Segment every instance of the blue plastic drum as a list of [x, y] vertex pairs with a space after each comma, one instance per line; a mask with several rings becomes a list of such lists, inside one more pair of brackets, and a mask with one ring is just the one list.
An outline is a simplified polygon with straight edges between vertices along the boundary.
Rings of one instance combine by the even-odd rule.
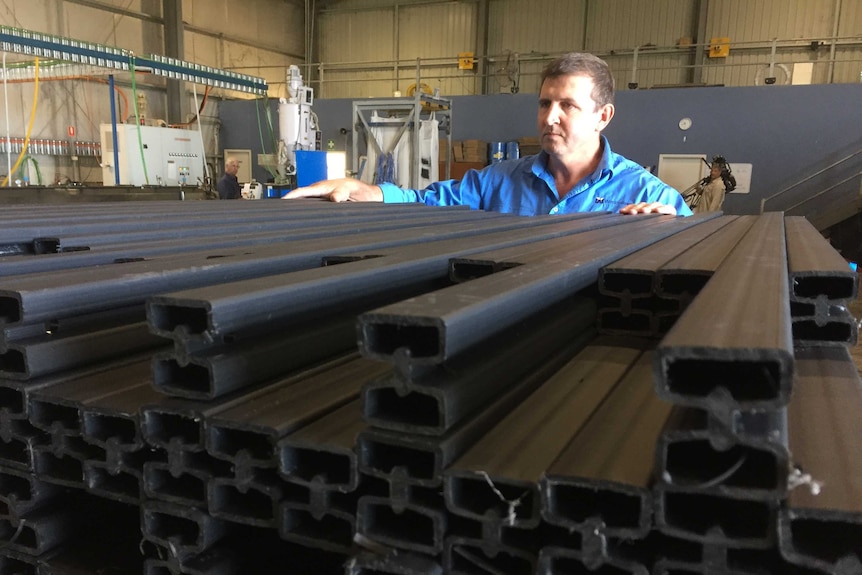
[[492, 163], [499, 162], [505, 159], [505, 144], [502, 142], [490, 142], [489, 145], [489, 162]]
[[506, 143], [506, 159], [519, 159], [519, 145], [517, 141], [511, 141]]

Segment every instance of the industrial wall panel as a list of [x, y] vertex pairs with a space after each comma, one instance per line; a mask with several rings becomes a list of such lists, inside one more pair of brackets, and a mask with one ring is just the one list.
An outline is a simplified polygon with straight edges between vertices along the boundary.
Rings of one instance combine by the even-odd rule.
[[629, 88], [629, 83], [636, 83], [639, 88], [646, 88], [684, 84], [689, 82], [691, 63], [689, 54], [666, 53], [654, 54], [641, 52], [638, 57], [637, 63], [635, 67], [631, 54], [617, 56], [611, 55], [602, 57], [609, 63], [615, 79], [617, 91]]
[[599, 52], [623, 49], [632, 49], [637, 46], [651, 45], [658, 46], [673, 46], [680, 37], [693, 36], [692, 23], [696, 21], [696, 3], [685, 0], [607, 0], [600, 2], [590, 2], [587, 17], [586, 49], [592, 52]]
[[537, 52], [544, 53], [575, 51], [582, 49], [583, 45], [584, 13], [585, 0], [548, 0], [539, 4], [526, 0], [501, 0], [490, 3], [488, 32], [489, 36], [488, 55], [500, 55], [510, 51], [526, 54]]
[[321, 40], [320, 49], [320, 61], [328, 63], [346, 63], [390, 61], [394, 58], [394, 34], [395, 28], [394, 11], [390, 9], [370, 10], [369, 11], [322, 13], [317, 23]]
[[398, 54], [401, 59], [430, 58], [452, 58], [451, 63], [446, 71], [449, 75], [457, 71], [457, 56], [459, 52], [475, 51], [475, 37], [477, 8], [475, 3], [448, 3], [440, 5], [401, 6], [398, 10]]
[[[145, 28], [150, 27], [161, 32], [161, 25], [146, 22], [86, 6], [64, 2], [63, 11], [66, 25], [60, 24], [54, 33], [133, 51], [137, 54], [153, 53], [160, 48], [163, 52], [163, 46], [145, 45]], [[29, 10], [21, 10], [15, 12], [13, 21], [3, 23], [9, 25], [22, 27], [33, 30], [47, 30], [44, 22], [27, 22], [23, 17]]]
[[[392, 97], [394, 91], [398, 89], [399, 85], [409, 86], [406, 79], [400, 82], [394, 78], [394, 73], [392, 69], [384, 70], [375, 71], [361, 71], [357, 72], [346, 70], [325, 72], [322, 87], [318, 95], [327, 99], [346, 98]], [[411, 84], [416, 80], [410, 80]]]
[[708, 3], [706, 38], [717, 37], [730, 37], [732, 52], [734, 42], [761, 42], [767, 39], [776, 38], [784, 39], [822, 37], [831, 36], [834, 17], [835, 2], [828, 1], [792, 0], [760, 0], [753, 2], [746, 0], [722, 0]]

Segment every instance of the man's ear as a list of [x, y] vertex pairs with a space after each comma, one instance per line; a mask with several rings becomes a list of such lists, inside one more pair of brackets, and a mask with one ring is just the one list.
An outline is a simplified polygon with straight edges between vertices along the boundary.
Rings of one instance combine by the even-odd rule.
[[614, 115], [615, 109], [613, 104], [606, 104], [599, 110], [600, 116], [598, 123], [596, 128], [598, 132], [602, 131], [610, 122]]

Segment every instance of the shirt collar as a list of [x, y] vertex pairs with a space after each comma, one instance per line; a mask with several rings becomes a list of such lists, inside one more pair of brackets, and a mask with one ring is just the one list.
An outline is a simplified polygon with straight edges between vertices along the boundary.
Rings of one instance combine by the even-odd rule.
[[[604, 135], [600, 135], [602, 147], [602, 155], [596, 170], [587, 178], [592, 181], [597, 181], [607, 173], [608, 180], [614, 176], [613, 161], [614, 155], [607, 139]], [[543, 173], [548, 173], [548, 165], [549, 155], [542, 149], [537, 156], [533, 164], [532, 170], [534, 174], [539, 175]]]

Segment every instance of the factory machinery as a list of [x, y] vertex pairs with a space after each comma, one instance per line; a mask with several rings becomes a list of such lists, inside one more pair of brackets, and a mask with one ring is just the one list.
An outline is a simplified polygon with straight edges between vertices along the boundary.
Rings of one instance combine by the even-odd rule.
[[857, 342], [858, 327], [847, 306], [857, 297], [858, 276], [806, 220], [773, 212], [757, 216], [577, 214], [528, 218], [449, 207], [296, 201], [282, 202], [152, 202], [144, 212], [124, 202], [41, 212], [12, 207], [0, 215], [0, 257], [0, 573], [61, 573], [398, 575], [620, 573], [642, 574], [851, 574], [862, 570], [861, 380], [847, 348]]
[[[78, 142], [75, 127], [70, 125], [64, 140], [31, 138], [32, 118], [26, 136], [0, 138], [0, 148], [8, 154], [8, 186], [49, 185], [43, 180], [38, 163], [34, 156], [72, 159], [72, 173], [58, 177], [54, 184], [62, 186], [72, 185], [76, 190], [59, 189], [53, 194], [42, 190], [29, 194], [3, 193], [4, 203], [96, 200], [109, 198], [117, 200], [116, 190], [100, 193], [91, 186], [80, 185], [80, 158], [88, 156], [99, 157], [104, 186], [148, 188], [153, 193], [147, 198], [138, 189], [129, 199], [168, 199], [165, 190], [170, 190], [171, 197], [184, 198], [195, 190], [204, 191], [211, 187], [199, 122], [197, 130], [187, 129], [185, 125], [174, 126], [147, 118], [145, 94], [136, 92], [135, 114], [117, 118], [115, 91], [125, 100], [123, 92], [115, 87], [114, 74], [130, 72], [135, 92], [135, 74], [143, 73], [215, 88], [264, 95], [267, 91], [266, 82], [259, 78], [155, 54], [142, 56], [118, 48], [0, 25], [0, 36], [3, 51], [18, 54], [27, 59], [2, 70], [4, 79], [16, 82], [32, 82], [78, 78], [103, 82], [108, 85], [111, 105], [111, 121], [99, 127], [100, 142]], [[34, 88], [33, 112], [37, 109], [38, 90]], [[13, 152], [20, 155], [13, 165], [10, 156]]]

